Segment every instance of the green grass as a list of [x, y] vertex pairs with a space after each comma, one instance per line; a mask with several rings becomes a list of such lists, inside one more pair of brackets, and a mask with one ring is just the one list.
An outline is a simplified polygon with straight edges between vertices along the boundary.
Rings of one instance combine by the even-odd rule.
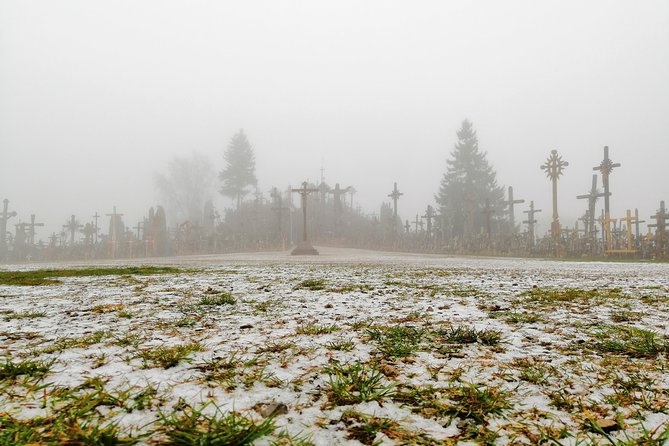
[[365, 445], [376, 445], [381, 443], [376, 441], [376, 436], [380, 433], [402, 445], [430, 445], [435, 444], [435, 441], [429, 438], [424, 432], [412, 431], [403, 427], [395, 421], [388, 418], [369, 415], [349, 409], [343, 412], [340, 420], [346, 428], [348, 439], [356, 440]]
[[540, 315], [536, 313], [523, 311], [522, 312], [502, 311], [494, 311], [488, 313], [491, 318], [500, 318], [511, 324], [525, 324], [540, 323], [545, 322], [545, 319]]
[[328, 291], [335, 293], [339, 293], [360, 292], [364, 293], [369, 292], [374, 290], [373, 286], [365, 284], [348, 284], [350, 285], [345, 285], [328, 289]]
[[494, 329], [488, 329], [478, 330], [472, 327], [464, 326], [457, 326], [433, 331], [432, 334], [441, 342], [452, 344], [468, 344], [479, 343], [485, 345], [496, 345], [500, 343], [502, 338], [502, 332]]
[[5, 316], [7, 320], [18, 319], [29, 319], [45, 317], [47, 313], [40, 311], [28, 311], [24, 312], [14, 313], [9, 313]]
[[355, 404], [368, 401], [378, 401], [393, 394], [394, 385], [385, 385], [383, 372], [362, 363], [357, 362], [350, 364], [342, 364], [336, 363], [332, 366], [324, 370], [329, 376], [328, 384], [329, 388], [328, 397], [331, 402], [336, 405], [344, 405]]
[[353, 350], [355, 347], [355, 343], [352, 339], [348, 338], [340, 338], [329, 342], [324, 345], [327, 348], [331, 350], [348, 352]]
[[220, 446], [235, 446], [250, 445], [256, 440], [274, 433], [274, 422], [272, 416], [261, 421], [257, 421], [238, 413], [232, 412], [225, 414], [214, 404], [216, 411], [212, 416], [204, 413], [206, 406], [199, 410], [187, 406], [181, 411], [176, 410], [168, 416], [160, 412], [159, 419], [159, 432], [165, 435], [167, 445]]
[[418, 349], [425, 334], [425, 330], [408, 326], [397, 325], [385, 327], [376, 327], [366, 330], [371, 340], [377, 344], [379, 352], [385, 356], [394, 357], [407, 357], [413, 355]]
[[610, 299], [625, 299], [630, 297], [617, 288], [590, 289], [572, 288], [533, 288], [519, 294], [518, 296], [524, 298], [521, 302], [533, 302], [545, 304], [559, 304], [563, 302], [572, 303], [590, 303], [594, 301], [604, 302]]
[[4, 364], [0, 362], [0, 381], [7, 380], [12, 380], [22, 376], [29, 378], [39, 379], [46, 375], [49, 372], [54, 361], [40, 361], [26, 360], [18, 362], [14, 362], [11, 358], [6, 358]]
[[327, 283], [325, 279], [308, 279], [302, 281], [294, 287], [295, 290], [306, 289], [312, 291], [325, 290]]
[[139, 350], [138, 356], [144, 361], [146, 367], [147, 366], [152, 365], [164, 368], [165, 369], [173, 367], [183, 360], [188, 360], [189, 355], [195, 352], [200, 352], [205, 349], [198, 343], [194, 343], [171, 346], [161, 346]]
[[335, 323], [329, 325], [309, 323], [296, 329], [296, 334], [315, 335], [319, 335], [333, 333], [342, 329]]
[[[597, 340], [591, 347], [600, 352], [605, 353], [613, 353], [625, 355], [632, 357], [645, 358], [655, 357], [659, 354], [669, 352], [669, 338], [653, 331], [634, 327], [618, 326], [608, 326], [600, 329], [595, 335]], [[589, 347], [589, 343], [584, 345]]]
[[172, 267], [142, 266], [135, 267], [111, 267], [89, 268], [57, 269], [43, 269], [28, 271], [0, 271], [0, 285], [21, 286], [29, 286], [52, 285], [62, 283], [58, 278], [71, 277], [85, 277], [98, 276], [121, 275], [140, 275], [173, 274], [183, 272], [184, 270]]
[[231, 293], [224, 291], [218, 292], [210, 292], [199, 300], [198, 305], [203, 306], [211, 306], [230, 305], [234, 305], [236, 302], [236, 300]]

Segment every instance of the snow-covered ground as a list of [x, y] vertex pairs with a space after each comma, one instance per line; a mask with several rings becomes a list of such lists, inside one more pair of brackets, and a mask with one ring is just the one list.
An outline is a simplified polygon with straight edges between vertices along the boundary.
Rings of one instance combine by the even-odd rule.
[[[113, 264], [173, 265], [184, 269], [176, 274], [63, 278], [61, 285], [0, 287], [0, 444], [20, 444], [27, 430], [51, 440], [95, 434], [95, 428], [152, 445], [170, 441], [181, 430], [195, 433], [216, 430], [217, 422], [234, 413], [239, 424], [269, 421], [271, 433], [255, 440], [255, 444], [369, 444], [538, 443], [552, 439], [562, 444], [584, 444], [623, 440], [669, 438], [669, 265], [645, 263], [590, 263], [488, 258], [460, 258], [319, 248], [319, 257], [292, 257], [283, 252], [126, 261]], [[6, 370], [33, 363], [45, 367], [42, 373], [14, 376]], [[2, 266], [0, 270], [78, 267], [82, 264]]]

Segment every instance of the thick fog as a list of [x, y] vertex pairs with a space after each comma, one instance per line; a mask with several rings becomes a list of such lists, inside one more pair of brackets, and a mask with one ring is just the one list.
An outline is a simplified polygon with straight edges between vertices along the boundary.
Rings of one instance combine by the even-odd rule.
[[[575, 196], [589, 192], [593, 167], [600, 164], [607, 144], [613, 161], [623, 164], [611, 173], [612, 217], [621, 217], [627, 208], [637, 208], [646, 220], [669, 195], [669, 8], [667, 0], [634, 2], [614, 1], [397, 2], [385, 1], [256, 1], [230, 2], [184, 1], [4, 1], [0, 1], [0, 199], [9, 198], [11, 210], [19, 212], [10, 225], [34, 215], [47, 226], [38, 229], [37, 238], [45, 239], [73, 214], [84, 223], [117, 207], [130, 227], [159, 202], [153, 176], [166, 172], [169, 159], [197, 152], [207, 157], [216, 173], [224, 167], [223, 153], [231, 137], [242, 127], [254, 148], [259, 189], [267, 195], [272, 186], [283, 188], [307, 180], [357, 188], [354, 199], [366, 212], [377, 212], [396, 182], [403, 195], [398, 204], [401, 218], [412, 220], [432, 204], [463, 119], [471, 120], [501, 186], [514, 186], [515, 196], [527, 201], [516, 208], [517, 221], [531, 199], [542, 210], [540, 234], [549, 229], [551, 186], [540, 166], [554, 148], [570, 163], [559, 183], [561, 222], [571, 226], [588, 205]], [[232, 201], [212, 191], [218, 210], [232, 205]]]

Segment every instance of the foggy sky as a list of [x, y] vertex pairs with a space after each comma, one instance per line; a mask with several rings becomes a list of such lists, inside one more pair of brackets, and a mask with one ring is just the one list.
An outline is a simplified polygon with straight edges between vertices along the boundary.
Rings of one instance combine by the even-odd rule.
[[[209, 157], [216, 172], [224, 167], [222, 155], [232, 135], [243, 127], [255, 150], [260, 190], [318, 180], [323, 166], [326, 183], [357, 187], [356, 200], [366, 212], [377, 212], [396, 180], [403, 195], [398, 204], [402, 218], [412, 220], [432, 203], [463, 118], [472, 120], [481, 146], [496, 169], [499, 185], [510, 186], [526, 203], [517, 207], [516, 221], [532, 199], [542, 211], [539, 233], [546, 231], [551, 207], [550, 184], [539, 167], [554, 148], [570, 163], [559, 185], [561, 222], [571, 227], [588, 205], [574, 197], [589, 191], [593, 166], [599, 165], [606, 144], [614, 161], [623, 164], [611, 174], [612, 217], [622, 217], [626, 208], [638, 208], [645, 220], [669, 194], [669, 1], [507, 1], [503, 2], [283, 1], [208, 2], [204, 1], [0, 1], [0, 193], [20, 215], [9, 222], [28, 221], [32, 212], [47, 225], [36, 234], [44, 240], [74, 213], [82, 223], [117, 206], [128, 226], [135, 225], [158, 200], [153, 181], [154, 172], [166, 172], [168, 159], [197, 151]], [[232, 202], [214, 193], [219, 210]]]

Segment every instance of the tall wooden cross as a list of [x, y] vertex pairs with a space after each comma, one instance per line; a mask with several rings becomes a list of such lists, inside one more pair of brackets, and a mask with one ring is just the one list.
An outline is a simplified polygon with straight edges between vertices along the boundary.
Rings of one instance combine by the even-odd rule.
[[509, 185], [508, 190], [508, 200], [504, 201], [503, 203], [508, 206], [508, 213], [510, 220], [512, 230], [515, 234], [516, 229], [515, 222], [515, 218], [514, 205], [523, 203], [526, 201], [523, 199], [514, 199], [513, 187]]
[[598, 171], [602, 174], [602, 178], [604, 190], [605, 206], [604, 210], [605, 212], [605, 217], [609, 217], [610, 215], [609, 199], [610, 195], [609, 186], [609, 177], [613, 169], [613, 168], [620, 167], [620, 163], [613, 163], [609, 156], [609, 147], [605, 145], [604, 150], [604, 158], [600, 165], [593, 167], [593, 171]]
[[562, 157], [557, 154], [557, 150], [553, 149], [549, 157], [544, 164], [539, 167], [546, 172], [547, 176], [552, 182], [553, 213], [551, 227], [551, 233], [554, 243], [556, 256], [559, 256], [561, 251], [560, 246], [561, 241], [560, 232], [560, 226], [557, 202], [557, 180], [562, 174], [569, 163], [563, 160]]
[[663, 256], [665, 252], [667, 233], [666, 235], [667, 220], [669, 216], [665, 207], [665, 202], [661, 200], [659, 209], [655, 215], [650, 217], [656, 221], [654, 224], [648, 224], [648, 228], [656, 227], [655, 239], [656, 255], [659, 257]]
[[35, 231], [35, 227], [43, 227], [45, 223], [35, 223], [35, 214], [31, 214], [31, 222], [25, 225], [29, 228], [28, 231], [28, 237], [29, 245], [32, 246], [34, 245]]
[[8, 207], [9, 200], [5, 198], [3, 201], [3, 210], [1, 215], [0, 213], [0, 257], [7, 249], [7, 238], [6, 240], [7, 232], [7, 221], [12, 217], [16, 216], [17, 214], [15, 211], [9, 212]]
[[308, 188], [308, 184], [306, 181], [302, 183], [302, 188], [296, 189], [292, 189], [292, 192], [300, 194], [301, 200], [301, 204], [303, 215], [303, 232], [302, 240], [291, 253], [291, 255], [318, 255], [318, 251], [309, 243], [307, 228], [307, 198], [309, 193], [315, 192], [319, 192], [319, 189], [315, 188]]
[[93, 214], [94, 222], [94, 242], [97, 246], [98, 242], [98, 230], [99, 232], [98, 220], [100, 216], [96, 211], [94, 215]]
[[[609, 156], [609, 146], [604, 146], [604, 157], [601, 163], [597, 166], [593, 167], [593, 171], [600, 171], [602, 178], [604, 190], [605, 205], [604, 210], [604, 218], [605, 224], [609, 226], [604, 233], [606, 238], [611, 236], [611, 231], [610, 224], [612, 220], [610, 220], [610, 203], [609, 199], [610, 195], [609, 186], [609, 177], [614, 167], [620, 167], [620, 163], [613, 163]], [[609, 249], [612, 249], [612, 242], [607, 239], [605, 242]]]
[[414, 222], [415, 230], [416, 235], [419, 231], [419, 226], [421, 232], [423, 228], [423, 222], [419, 215], [417, 213], [416, 218]]
[[137, 240], [141, 240], [142, 239], [141, 234], [141, 230], [145, 228], [144, 227], [143, 222], [139, 221], [136, 226], [132, 228], [136, 230], [136, 236]]
[[284, 235], [283, 229], [284, 211], [290, 211], [290, 207], [283, 205], [283, 196], [275, 186], [270, 192], [273, 202], [272, 211], [276, 212], [277, 216], [277, 232], [282, 244], [282, 248], [285, 249], [286, 238]]
[[432, 206], [428, 204], [426, 211], [426, 215], [422, 216], [426, 221], [426, 236], [429, 240], [432, 236], [432, 228], [433, 226], [432, 221], [435, 216], [434, 210]]
[[632, 253], [637, 252], [634, 248], [633, 243], [632, 229], [631, 227], [632, 223], [636, 221], [637, 217], [632, 217], [631, 210], [627, 209], [625, 217], [619, 219], [621, 223], [624, 222], [626, 223], [626, 232], [627, 246], [625, 252]]
[[494, 212], [495, 214], [495, 210], [491, 207], [490, 199], [486, 197], [485, 207], [482, 212], [483, 213], [485, 214], [486, 218], [486, 226], [487, 236], [489, 240], [491, 237], [491, 217]]
[[638, 208], [635, 208], [635, 213], [634, 211], [635, 217], [634, 216], [635, 232], [635, 237], [637, 244], [639, 241], [640, 235], [640, 231], [639, 227], [640, 223], [644, 223], [647, 221], [643, 220], [641, 220], [640, 221]]
[[63, 224], [63, 228], [69, 230], [70, 232], [70, 245], [74, 247], [74, 244], [75, 232], [83, 227], [77, 220], [76, 221], [75, 215], [71, 215], [71, 217], [69, 221], [64, 225]]
[[613, 232], [611, 228], [611, 223], [615, 223], [619, 219], [613, 219], [608, 216], [607, 215], [603, 209], [602, 213], [599, 221], [602, 227], [602, 231], [604, 239], [604, 246], [605, 252], [613, 251]]
[[334, 189], [329, 191], [328, 193], [333, 195], [334, 201], [334, 210], [335, 226], [338, 226], [341, 222], [341, 215], [343, 211], [343, 207], [342, 202], [343, 204], [342, 196], [347, 192], [349, 188], [341, 189], [339, 183], [336, 183]]
[[598, 191], [597, 186], [597, 174], [593, 174], [592, 180], [591, 191], [587, 194], [579, 195], [575, 198], [580, 199], [588, 199], [588, 209], [587, 213], [588, 217], [588, 221], [586, 224], [586, 237], [592, 238], [594, 233], [595, 213], [595, 209], [597, 198], [605, 196], [605, 193]]
[[393, 235], [396, 235], [397, 231], [397, 224], [396, 224], [398, 216], [397, 207], [397, 202], [400, 197], [404, 194], [399, 191], [397, 187], [397, 182], [395, 182], [393, 191], [387, 196], [393, 199]]
[[538, 222], [535, 218], [535, 214], [542, 211], [541, 209], [534, 209], [534, 201], [531, 201], [529, 210], [522, 212], [528, 214], [528, 219], [522, 222], [528, 225], [528, 236], [530, 247], [533, 247], [535, 242], [535, 224]]
[[106, 214], [106, 216], [111, 216], [110, 234], [108, 235], [109, 239], [109, 243], [111, 244], [112, 257], [115, 258], [119, 239], [123, 234], [119, 234], [118, 227], [118, 221], [124, 214], [117, 213], [116, 206], [113, 206], [113, 214]]

